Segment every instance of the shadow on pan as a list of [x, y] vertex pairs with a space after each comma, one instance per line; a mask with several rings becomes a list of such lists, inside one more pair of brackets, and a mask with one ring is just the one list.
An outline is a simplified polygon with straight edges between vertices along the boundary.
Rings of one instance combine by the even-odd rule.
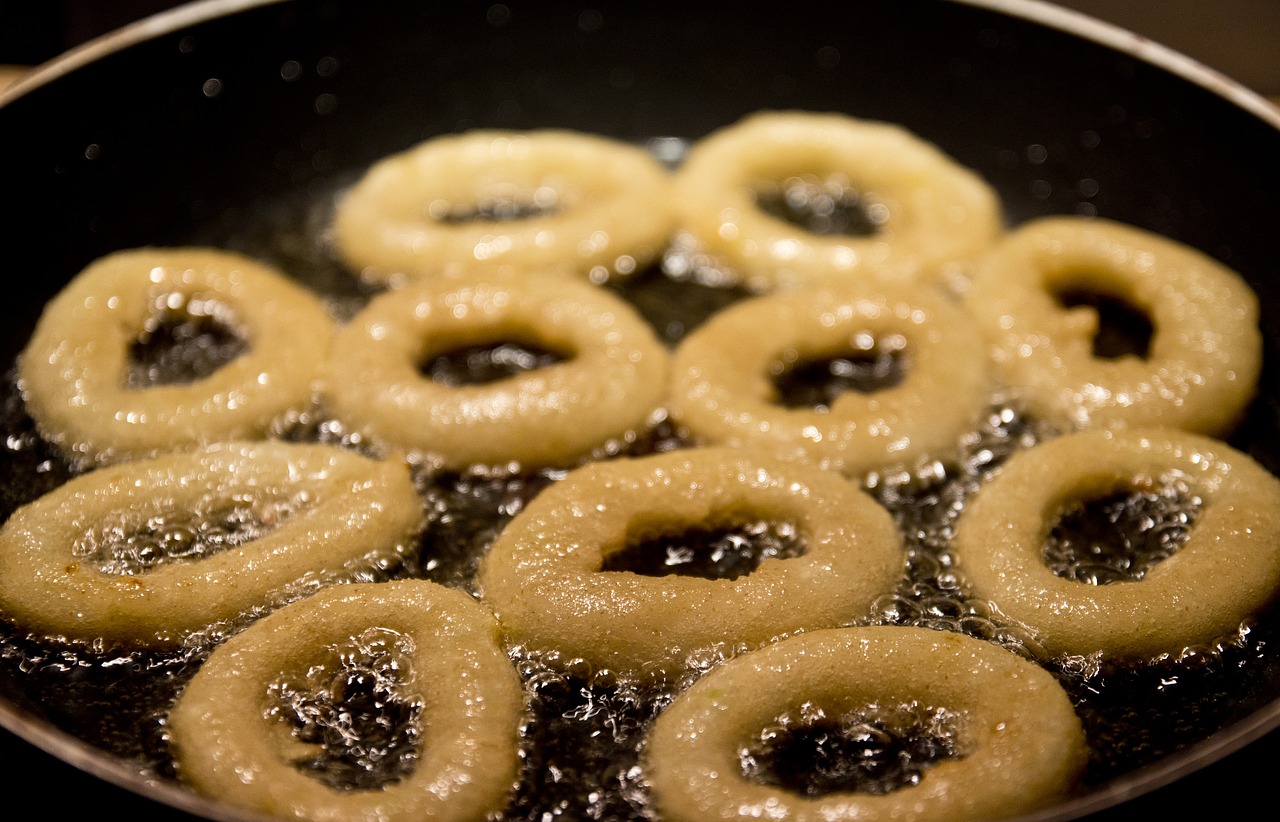
[[[5, 98], [0, 108], [0, 176], [15, 211], [0, 230], [6, 252], [3, 359], [10, 363], [28, 336], [43, 304], [85, 264], [106, 252], [140, 245], [218, 242], [271, 258], [285, 267], [320, 266], [313, 276], [339, 294], [353, 289], [344, 271], [325, 269], [304, 246], [327, 196], [374, 160], [433, 135], [473, 128], [568, 127], [635, 141], [668, 136], [691, 140], [760, 108], [835, 111], [902, 124], [985, 176], [1001, 193], [1010, 225], [1048, 214], [1098, 215], [1128, 222], [1195, 246], [1244, 274], [1261, 298], [1267, 363], [1280, 362], [1280, 232], [1276, 232], [1280, 119], [1251, 94], [1192, 63], [1116, 31], [1033, 4], [898, 0], [782, 4], [747, 14], [666, 2], [549, 7], [533, 3], [320, 2], [203, 3], [137, 25], [46, 67]], [[1212, 721], [1180, 751], [1110, 777], [1082, 799], [1040, 815], [1045, 819], [1109, 819], [1139, 813], [1242, 812], [1264, 796], [1263, 768], [1280, 753], [1280, 674], [1277, 662], [1220, 699]], [[135, 768], [66, 734], [68, 710], [47, 711], [5, 665], [0, 687], [6, 781], [27, 788], [62, 815], [113, 807], [140, 819], [239, 818], [162, 782], [140, 780]], [[1253, 411], [1232, 442], [1280, 473], [1279, 384], [1269, 364]], [[5, 515], [35, 488], [14, 464], [3, 466]]]

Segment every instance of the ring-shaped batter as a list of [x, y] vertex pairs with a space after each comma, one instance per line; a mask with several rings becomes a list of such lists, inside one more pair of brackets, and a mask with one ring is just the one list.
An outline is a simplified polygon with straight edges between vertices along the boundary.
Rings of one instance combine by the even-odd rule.
[[[328, 351], [334, 325], [318, 297], [272, 268], [237, 254], [202, 248], [144, 248], [111, 254], [89, 265], [47, 305], [18, 363], [21, 386], [28, 408], [43, 434], [71, 454], [102, 463], [213, 442], [262, 437], [289, 411], [307, 407], [312, 400], [317, 366]], [[207, 376], [188, 383], [132, 388], [127, 382], [131, 348], [150, 323], [158, 322], [171, 307], [199, 303], [230, 319], [233, 331], [249, 348]]]
[[[1104, 660], [1145, 660], [1234, 633], [1244, 619], [1276, 600], [1280, 586], [1280, 481], [1244, 454], [1220, 442], [1171, 428], [1137, 428], [1120, 430], [1096, 430], [1065, 435], [1014, 455], [968, 505], [957, 523], [954, 546], [957, 565], [976, 597], [992, 601], [1002, 614], [1028, 627], [1049, 657], [1101, 654]], [[1175, 478], [1203, 501], [1186, 544], [1145, 572], [1142, 580], [1093, 585], [1056, 576], [1046, 563], [1043, 550], [1051, 528], [1068, 506], [1126, 492], [1147, 490]]]
[[[925, 457], [941, 457], [953, 451], [962, 434], [973, 427], [989, 396], [988, 362], [979, 330], [967, 313], [932, 287], [918, 284], [829, 283], [744, 300], [714, 315], [681, 342], [674, 357], [670, 404], [673, 418], [700, 439], [711, 443], [762, 448], [784, 458], [806, 458], [854, 477], [889, 467], [909, 467]], [[827, 410], [789, 408], [778, 402], [774, 377], [788, 366], [806, 361], [849, 356], [859, 351], [857, 340], [898, 340], [905, 376], [899, 384], [867, 393], [849, 390], [838, 395]]]
[[[554, 651], [621, 674], [658, 678], [681, 672], [695, 653], [761, 645], [782, 634], [847, 624], [867, 615], [873, 599], [896, 586], [905, 564], [900, 536], [889, 514], [861, 489], [839, 475], [809, 465], [774, 462], [747, 451], [707, 448], [589, 464], [541, 492], [504, 530], [482, 564], [479, 580], [483, 599], [495, 610], [510, 641], [535, 651]], [[805, 551], [801, 556], [765, 559], [753, 572], [733, 580], [680, 576], [653, 577], [626, 571], [601, 571], [606, 558], [637, 542], [699, 529], [741, 526], [757, 521], [794, 525]]]
[[[562, 130], [478, 131], [437, 137], [377, 162], [339, 201], [333, 227], [338, 253], [365, 279], [376, 282], [411, 280], [460, 265], [467, 268], [507, 266], [526, 271], [560, 269], [588, 276], [594, 281], [631, 274], [661, 254], [675, 221], [670, 202], [670, 173], [646, 150], [606, 137]], [[533, 213], [502, 220], [482, 212], [488, 203]]]
[[[1059, 217], [1034, 220], [1011, 232], [975, 270], [967, 301], [991, 342], [996, 369], [1005, 381], [1023, 394], [1031, 414], [1068, 429], [1100, 425], [1167, 425], [1209, 435], [1225, 435], [1237, 422], [1254, 395], [1261, 368], [1262, 347], [1257, 296], [1237, 273], [1183, 244], [1125, 225], [1101, 219]], [[1127, 303], [1147, 315], [1154, 329], [1146, 358], [1132, 355], [1102, 360], [1092, 352], [1100, 315], [1087, 306], [1064, 308], [1055, 295], [1074, 290], [1092, 291]]]
[[[1002, 648], [962, 634], [907, 627], [882, 626], [818, 631], [787, 639], [722, 664], [676, 698], [656, 720], [645, 751], [646, 770], [661, 819], [673, 821], [780, 819], [802, 822], [852, 822], [981, 820], [1015, 816], [1044, 807], [1070, 792], [1088, 760], [1083, 731], [1067, 694], [1050, 673]], [[874, 705], [889, 706], [911, 703], [943, 708], [959, 716], [960, 755], [934, 764], [912, 785], [881, 795], [847, 791], [809, 798], [752, 781], [744, 775], [739, 753], [760, 731], [787, 713], [822, 711], [833, 718]]]
[[[524, 466], [570, 465], [616, 438], [644, 428], [665, 397], [670, 356], [651, 329], [629, 305], [603, 289], [569, 278], [538, 280], [516, 277], [474, 278], [440, 278], [380, 294], [339, 332], [332, 357], [325, 364], [322, 397], [337, 418], [375, 442], [427, 454], [453, 469], [517, 462]], [[535, 345], [562, 355], [565, 360], [484, 384], [445, 385], [434, 381], [419, 368], [430, 357], [470, 346], [494, 345], [505, 341]]]
[[[331, 446], [264, 441], [217, 444], [201, 450], [104, 467], [80, 476], [16, 511], [0, 530], [0, 614], [16, 624], [47, 634], [130, 645], [177, 646], [190, 634], [278, 604], [328, 582], [345, 579], [395, 561], [398, 554], [410, 547], [423, 522], [422, 506], [405, 463], [377, 461]], [[140, 573], [110, 573], [94, 556], [133, 534], [150, 533], [155, 521], [186, 517], [240, 499], [279, 521], [256, 538], [199, 558], [167, 561]]]
[[[928, 278], [939, 266], [986, 252], [1003, 228], [999, 198], [983, 179], [935, 147], [898, 126], [840, 115], [785, 111], [758, 113], [696, 141], [676, 175], [676, 207], [682, 226], [744, 277], [748, 286], [760, 290], [791, 286], [834, 275], [907, 279]], [[823, 181], [837, 179], [858, 192], [877, 218], [876, 230], [866, 237], [814, 233], [764, 211], [756, 200], [761, 191], [804, 176]]]
[[[481, 822], [506, 806], [518, 771], [517, 736], [524, 705], [522, 690], [513, 665], [498, 645], [497, 626], [491, 614], [465, 593], [422, 580], [334, 586], [270, 614], [216, 649], [181, 694], [168, 722], [180, 777], [201, 792], [240, 807], [278, 817], [313, 822], [406, 822], [424, 819]], [[377, 789], [344, 791], [325, 785], [294, 764], [315, 749], [295, 738], [285, 720], [268, 714], [272, 706], [271, 685], [283, 680], [304, 681], [310, 666], [337, 665], [337, 648], [369, 627], [394, 632], [409, 649], [407, 664], [399, 669], [405, 693], [421, 702], [420, 757], [411, 775]]]

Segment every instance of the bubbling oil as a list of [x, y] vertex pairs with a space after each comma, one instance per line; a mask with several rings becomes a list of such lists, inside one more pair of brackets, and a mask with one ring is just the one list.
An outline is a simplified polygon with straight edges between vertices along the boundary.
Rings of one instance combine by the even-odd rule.
[[844, 715], [829, 716], [821, 709], [806, 703], [797, 710], [780, 715], [738, 752], [741, 770], [748, 779], [763, 785], [778, 787], [801, 796], [818, 797], [838, 792], [856, 792], [882, 796], [906, 786], [918, 785], [929, 767], [963, 755], [957, 730], [963, 718], [949, 710], [914, 702], [895, 705], [872, 705]]
[[[529, 709], [520, 731], [521, 772], [503, 820], [652, 819], [642, 761], [645, 736], [655, 716], [700, 675], [739, 648], [711, 649], [691, 660], [686, 674], [669, 681], [639, 683], [575, 660], [513, 648], [510, 653], [526, 689]], [[1249, 700], [1280, 691], [1280, 665], [1271, 653], [1271, 617], [1266, 615], [1219, 642], [1131, 668], [1110, 670], [1093, 658], [1066, 659], [1052, 669], [1073, 697], [1092, 748], [1086, 784], [1098, 785], [1203, 739], [1256, 707]], [[1033, 658], [1034, 635], [1002, 619], [996, 607], [968, 595], [949, 548], [956, 522], [968, 500], [1008, 456], [1054, 435], [1005, 397], [993, 396], [988, 414], [957, 445], [957, 458], [879, 472], [864, 478], [864, 487], [890, 511], [902, 532], [907, 554], [906, 570], [896, 589], [885, 593], [858, 624], [898, 624], [964, 632]], [[0, 695], [155, 778], [175, 779], [164, 716], [222, 633], [170, 653], [128, 650], [29, 635], [17, 626], [0, 626]], [[359, 635], [311, 680], [276, 683], [273, 716], [322, 749], [301, 766], [329, 783], [360, 791], [401, 778], [415, 766], [418, 724], [431, 719], [397, 685], [404, 654], [396, 638], [376, 632]], [[741, 752], [745, 773], [804, 792], [838, 787], [855, 770], [860, 790], [887, 791], [927, 777], [928, 764], [955, 755], [955, 719], [939, 708], [877, 705], [848, 717], [783, 716]], [[542, 489], [564, 477], [565, 470], [438, 472], [424, 463], [415, 474], [429, 522], [418, 543], [386, 577], [420, 577], [472, 592], [479, 563], [500, 532]], [[323, 235], [333, 195], [297, 197], [259, 204], [236, 232], [183, 239], [238, 250], [273, 262], [329, 297], [334, 316], [349, 318], [370, 295], [331, 255]], [[714, 311], [749, 295], [714, 261], [678, 237], [657, 266], [605, 286], [629, 300], [672, 346]], [[12, 376], [3, 407], [7, 474], [0, 493], [5, 513], [66, 481], [74, 470], [36, 431], [15, 389]], [[794, 548], [776, 523], [755, 523], [729, 534], [712, 534], [706, 545], [739, 563], [782, 561]], [[1112, 499], [1117, 528], [1135, 530], [1127, 514], [1136, 508], [1140, 519], [1194, 525], [1195, 503], [1173, 489], [1158, 500]], [[656, 419], [653, 428], [602, 449], [596, 458], [666, 451], [693, 445], [667, 421]], [[281, 436], [365, 447], [336, 422], [313, 410], [281, 423]], [[160, 332], [218, 358], [236, 356], [217, 328], [199, 323], [194, 329]], [[235, 539], [246, 538], [270, 516], [252, 515]], [[792, 764], [809, 761], [800, 771], [831, 774], [807, 786]], [[530, 363], [517, 351], [496, 365], [517, 370]], [[204, 514], [170, 523], [189, 530], [203, 528]], [[658, 548], [660, 566], [673, 556], [673, 541]], [[701, 573], [724, 573], [715, 560]]]
[[104, 574], [119, 575], [141, 574], [161, 566], [194, 562], [219, 552], [246, 544], [264, 536], [291, 516], [307, 509], [314, 501], [309, 493], [301, 492], [285, 497], [275, 497], [248, 490], [203, 500], [193, 507], [167, 510], [150, 516], [140, 524], [123, 514], [118, 522], [100, 522], [72, 546], [71, 555]]

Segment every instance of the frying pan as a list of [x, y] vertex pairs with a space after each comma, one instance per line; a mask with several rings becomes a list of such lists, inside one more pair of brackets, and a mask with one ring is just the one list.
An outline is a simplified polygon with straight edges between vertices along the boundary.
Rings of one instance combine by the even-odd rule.
[[[219, 242], [292, 266], [317, 263], [298, 242], [317, 213], [299, 204], [322, 199], [373, 161], [432, 135], [470, 128], [569, 127], [629, 140], [671, 137], [692, 140], [757, 109], [831, 110], [901, 123], [984, 175], [1001, 192], [1009, 225], [1047, 214], [1093, 214], [1125, 221], [1195, 246], [1240, 271], [1260, 295], [1266, 346], [1261, 395], [1233, 441], [1274, 472], [1280, 469], [1280, 389], [1273, 367], [1280, 359], [1280, 206], [1280, 116], [1252, 93], [1191, 61], [1126, 33], [1038, 3], [1013, 0], [874, 0], [783, 3], [752, 7], [665, 2], [549, 6], [533, 2], [262, 2], [213, 0], [157, 16], [46, 65], [0, 98], [0, 178], [11, 216], [2, 230], [7, 297], [0, 361], [12, 362], [46, 301], [89, 261], [113, 250], [148, 244]], [[1116, 819], [1134, 814], [1242, 813], [1268, 801], [1265, 775], [1280, 753], [1280, 674], [1273, 663], [1227, 699], [1216, 726], [1181, 750], [1105, 781], [1079, 799], [1036, 815], [1037, 820]], [[151, 781], [57, 726], [8, 674], [0, 682], [0, 759], [10, 795], [31, 794], [57, 819], [115, 809], [139, 819], [246, 818], [164, 782]], [[28, 470], [6, 461], [0, 468], [4, 515], [38, 490]], [[354, 288], [344, 272], [319, 268], [319, 281], [339, 294]]]

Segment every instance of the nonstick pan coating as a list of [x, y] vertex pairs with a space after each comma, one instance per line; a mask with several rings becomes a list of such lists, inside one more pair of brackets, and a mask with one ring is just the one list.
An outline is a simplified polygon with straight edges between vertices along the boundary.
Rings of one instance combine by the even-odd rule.
[[[1196, 64], [1107, 27], [1033, 3], [908, 0], [779, 3], [769, 7], [655, 2], [620, 4], [320, 2], [203, 3], [160, 16], [46, 66], [0, 100], [0, 180], [11, 212], [2, 230], [7, 302], [0, 338], [5, 363], [14, 360], [46, 300], [91, 259], [120, 248], [231, 238], [258, 252], [272, 244], [250, 224], [262, 203], [308, 191], [325, 192], [382, 156], [436, 134], [474, 128], [568, 127], [636, 141], [669, 136], [692, 140], [759, 108], [835, 111], [901, 123], [984, 175], [1000, 191], [1010, 226], [1042, 214], [1094, 214], [1131, 223], [1192, 245], [1241, 271], [1261, 297], [1266, 345], [1262, 394], [1234, 441], [1274, 472], [1280, 470], [1280, 421], [1274, 364], [1280, 361], [1280, 206], [1280, 120], [1260, 99]], [[1041, 817], [1107, 819], [1134, 814], [1244, 813], [1267, 794], [1263, 769], [1280, 754], [1280, 675], [1271, 669], [1236, 704], [1219, 734]], [[46, 725], [10, 682], [0, 682], [1, 757], [12, 796], [31, 791], [49, 814], [62, 819], [111, 808], [141, 819], [239, 818], [166, 785], [145, 785], [130, 770]], [[5, 515], [29, 493], [11, 465], [0, 474]], [[269, 250], [286, 266], [296, 251], [279, 243]]]

